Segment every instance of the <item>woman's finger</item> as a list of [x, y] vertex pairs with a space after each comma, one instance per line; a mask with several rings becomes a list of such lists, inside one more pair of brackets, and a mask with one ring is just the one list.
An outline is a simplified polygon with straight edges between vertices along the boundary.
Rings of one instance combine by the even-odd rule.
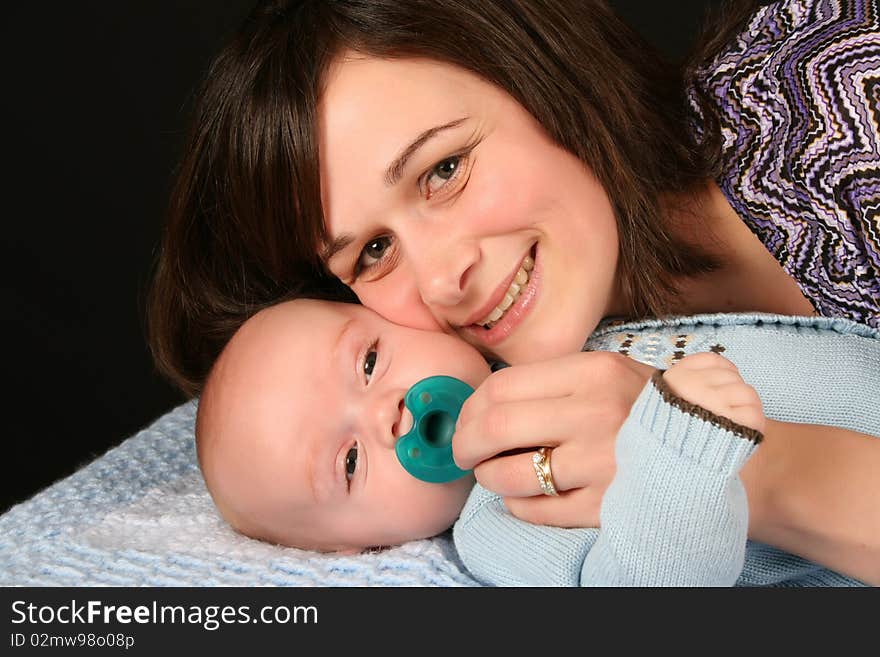
[[[479, 463], [473, 470], [478, 482], [485, 488], [503, 497], [528, 497], [542, 494], [533, 460], [538, 448], [534, 448], [514, 454], [495, 457]], [[602, 458], [584, 459], [584, 450], [569, 442], [549, 450], [550, 468], [555, 489], [560, 493], [574, 489], [588, 486], [592, 481], [606, 478], [608, 465]]]
[[610, 414], [600, 398], [593, 400], [577, 397], [573, 398], [530, 400], [495, 404], [482, 413], [457, 427], [453, 439], [453, 453], [456, 464], [463, 469], [471, 469], [479, 463], [508, 451], [545, 445], [555, 446], [572, 436], [592, 431], [608, 432], [606, 418]]
[[530, 497], [516, 497], [504, 498], [505, 505], [514, 516], [524, 521], [536, 524], [571, 528], [576, 527], [599, 527], [601, 501], [604, 490], [600, 491], [591, 487], [573, 489], [556, 497], [542, 495]]
[[495, 404], [536, 399], [558, 398], [568, 396], [576, 389], [577, 378], [572, 371], [577, 368], [570, 359], [561, 358], [545, 361], [508, 367], [493, 373], [483, 381], [462, 407], [458, 421], [463, 424]]
[[495, 404], [533, 399], [566, 397], [578, 391], [588, 391], [592, 388], [606, 389], [610, 386], [626, 384], [639, 390], [650, 376], [654, 368], [619, 354], [607, 352], [583, 352], [541, 362], [512, 366], [493, 373], [484, 381], [464, 404], [458, 420], [463, 424]]

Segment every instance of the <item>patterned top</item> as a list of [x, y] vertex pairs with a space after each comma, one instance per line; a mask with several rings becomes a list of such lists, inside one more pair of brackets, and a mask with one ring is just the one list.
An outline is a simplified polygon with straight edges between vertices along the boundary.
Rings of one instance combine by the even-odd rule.
[[[737, 213], [790, 274], [821, 315], [847, 318], [880, 328], [880, 35], [877, 0], [784, 0], [759, 9], [744, 32], [694, 77], [715, 106], [723, 134], [723, 171], [717, 183]], [[701, 134], [701, 114], [691, 89], [695, 132]]]

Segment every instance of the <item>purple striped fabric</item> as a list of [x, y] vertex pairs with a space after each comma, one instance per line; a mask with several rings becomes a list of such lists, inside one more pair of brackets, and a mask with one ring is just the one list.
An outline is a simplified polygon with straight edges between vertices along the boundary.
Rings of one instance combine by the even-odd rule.
[[[847, 318], [880, 328], [880, 31], [877, 0], [784, 0], [761, 8], [751, 19], [746, 29], [711, 63], [697, 72], [696, 81], [712, 100], [721, 124], [723, 140], [723, 171], [718, 183], [734, 209], [783, 266], [822, 315]], [[695, 131], [701, 132], [700, 114], [692, 92]]]

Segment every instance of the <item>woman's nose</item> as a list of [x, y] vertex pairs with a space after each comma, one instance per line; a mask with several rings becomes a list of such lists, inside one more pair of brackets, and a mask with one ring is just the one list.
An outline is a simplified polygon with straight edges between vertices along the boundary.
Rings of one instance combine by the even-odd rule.
[[480, 257], [479, 247], [476, 242], [468, 240], [459, 240], [455, 241], [443, 240], [426, 245], [423, 253], [414, 255], [417, 262], [415, 266], [419, 291], [423, 302], [430, 307], [442, 306], [447, 307], [456, 306], [464, 300], [470, 276]]

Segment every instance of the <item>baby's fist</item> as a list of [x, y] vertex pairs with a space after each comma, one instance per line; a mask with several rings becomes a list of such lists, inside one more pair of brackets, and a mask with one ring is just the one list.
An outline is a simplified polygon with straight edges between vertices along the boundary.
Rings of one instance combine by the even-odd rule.
[[755, 389], [743, 380], [736, 366], [729, 360], [715, 353], [707, 352], [690, 355], [684, 358], [663, 374], [663, 379], [675, 395], [689, 402], [736, 423], [763, 433], [766, 422], [761, 401]]

